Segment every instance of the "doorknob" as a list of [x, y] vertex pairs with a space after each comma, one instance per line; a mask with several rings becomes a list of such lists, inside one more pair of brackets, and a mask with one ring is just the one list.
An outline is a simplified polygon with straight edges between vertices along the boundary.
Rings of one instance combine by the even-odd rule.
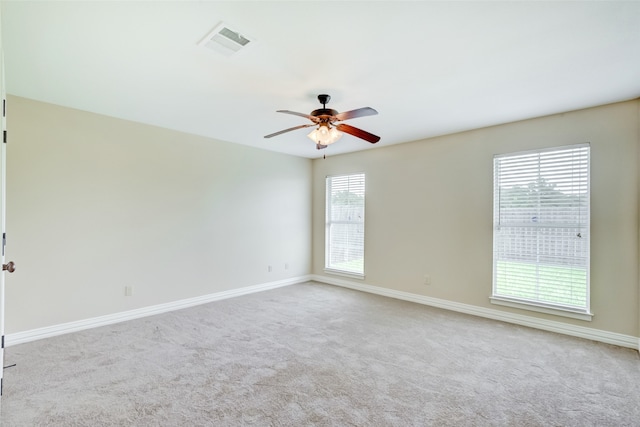
[[9, 273], [13, 273], [15, 270], [15, 263], [12, 261], [8, 262], [10, 263], [4, 264], [2, 266], [2, 270], [4, 271], [8, 271]]

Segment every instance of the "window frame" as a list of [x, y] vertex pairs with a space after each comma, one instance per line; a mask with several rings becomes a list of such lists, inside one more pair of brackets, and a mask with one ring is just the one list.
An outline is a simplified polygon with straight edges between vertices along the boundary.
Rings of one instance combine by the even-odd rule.
[[[325, 178], [325, 264], [324, 269], [325, 273], [349, 277], [359, 279], [365, 279], [365, 215], [366, 193], [366, 174], [362, 172], [334, 175], [327, 175]], [[336, 267], [332, 262], [332, 229], [334, 225], [358, 225], [362, 232], [361, 243], [362, 267], [360, 271]], [[347, 191], [353, 189], [357, 191], [361, 191], [363, 200], [361, 210], [361, 220], [336, 220], [331, 217], [332, 201], [332, 190], [337, 179], [347, 179]], [[362, 185], [356, 185], [352, 186], [348, 181], [352, 179], [360, 179], [361, 176]]]
[[[591, 148], [589, 142], [578, 144], [551, 147], [525, 151], [495, 155], [493, 161], [493, 240], [492, 291], [490, 299], [491, 303], [506, 306], [590, 321], [593, 316], [590, 309], [590, 237], [591, 163]], [[550, 222], [537, 223], [538, 217], [529, 227], [537, 233], [541, 233], [545, 229], [557, 231], [563, 228], [584, 228], [587, 234], [585, 242], [581, 250], [586, 253], [585, 302], [585, 307], [551, 302], [538, 298], [517, 297], [498, 292], [497, 287], [497, 272], [498, 268], [499, 256], [503, 254], [498, 247], [500, 240], [499, 232], [502, 227], [517, 227], [512, 224], [505, 225], [500, 223], [501, 214], [500, 209], [500, 194], [498, 180], [503, 176], [499, 176], [498, 163], [506, 159], [513, 159], [526, 156], [538, 156], [539, 162], [536, 170], [538, 179], [543, 177], [540, 159], [544, 156], [559, 154], [568, 150], [580, 150], [584, 151], [586, 147], [586, 163], [579, 168], [567, 165], [565, 171], [584, 170], [586, 177], [580, 185], [586, 185], [585, 195], [579, 194], [586, 199], [586, 208], [578, 207], [577, 219], [571, 226], [561, 223], [554, 225]], [[542, 265], [546, 268], [553, 264], [537, 259], [534, 264], [537, 272]], [[569, 237], [562, 237], [559, 241], [571, 243]], [[516, 254], [523, 256], [522, 251]], [[539, 204], [538, 209], [543, 205]]]

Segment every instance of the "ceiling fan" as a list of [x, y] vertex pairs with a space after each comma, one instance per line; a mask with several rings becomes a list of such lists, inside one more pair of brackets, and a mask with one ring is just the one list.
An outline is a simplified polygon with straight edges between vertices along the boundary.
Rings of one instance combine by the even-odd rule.
[[376, 110], [369, 107], [365, 107], [340, 113], [335, 110], [326, 108], [326, 104], [330, 101], [330, 96], [326, 94], [321, 94], [317, 96], [319, 101], [323, 106], [323, 108], [315, 110], [308, 114], [300, 113], [287, 110], [277, 110], [277, 112], [295, 115], [307, 118], [313, 123], [300, 125], [264, 136], [264, 138], [270, 138], [290, 131], [313, 126], [318, 126], [307, 136], [315, 142], [318, 150], [323, 149], [335, 142], [341, 137], [343, 132], [365, 140], [371, 143], [375, 143], [379, 141], [380, 137], [355, 127], [342, 123], [335, 123], [349, 119], [379, 114]]

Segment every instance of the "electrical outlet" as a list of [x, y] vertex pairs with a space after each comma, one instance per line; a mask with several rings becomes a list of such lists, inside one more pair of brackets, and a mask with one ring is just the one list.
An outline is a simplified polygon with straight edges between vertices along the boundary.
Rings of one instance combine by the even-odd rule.
[[272, 266], [270, 265], [268, 265], [268, 269], [267, 267], [268, 272], [272, 272]]
[[284, 269], [287, 270], [289, 269], [289, 264], [287, 263], [284, 264]]
[[132, 296], [133, 294], [133, 286], [125, 286], [125, 296]]
[[424, 285], [429, 286], [431, 285], [431, 276], [427, 274], [425, 274], [424, 277]]

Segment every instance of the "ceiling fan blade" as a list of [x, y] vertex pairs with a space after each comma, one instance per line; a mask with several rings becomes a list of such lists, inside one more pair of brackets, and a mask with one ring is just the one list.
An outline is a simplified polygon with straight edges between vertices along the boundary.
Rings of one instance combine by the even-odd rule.
[[312, 126], [315, 126], [315, 122], [310, 124], [300, 125], [273, 133], [268, 135], [264, 136], [264, 138], [270, 138], [287, 132], [295, 130]]
[[296, 112], [288, 110], [277, 110], [276, 112], [294, 115], [306, 118], [310, 120], [314, 121], [314, 123], [317, 123], [318, 119], [315, 117], [308, 114]]
[[380, 137], [355, 127], [345, 124], [341, 123], [341, 124], [334, 125], [336, 129], [342, 132], [344, 132], [365, 140], [371, 143], [375, 143], [379, 141]]
[[334, 117], [339, 121], [341, 121], [353, 118], [375, 115], [379, 113], [374, 109], [369, 107], [364, 107], [359, 109], [343, 112], [338, 114]]

